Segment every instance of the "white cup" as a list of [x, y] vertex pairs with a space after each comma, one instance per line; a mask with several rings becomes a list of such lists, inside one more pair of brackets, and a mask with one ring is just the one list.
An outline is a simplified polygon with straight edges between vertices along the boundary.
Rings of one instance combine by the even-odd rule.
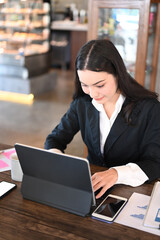
[[23, 174], [20, 164], [18, 157], [16, 153], [12, 153], [14, 154], [11, 154], [10, 158], [11, 162], [11, 177], [13, 180], [21, 182], [23, 177]]

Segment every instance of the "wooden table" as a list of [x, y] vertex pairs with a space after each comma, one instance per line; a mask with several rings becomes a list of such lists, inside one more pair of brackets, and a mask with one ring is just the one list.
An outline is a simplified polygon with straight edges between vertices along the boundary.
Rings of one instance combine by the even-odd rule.
[[[89, 217], [82, 217], [32, 201], [23, 199], [20, 191], [21, 183], [13, 181], [10, 175], [10, 171], [0, 173], [0, 181], [4, 180], [5, 181], [13, 182], [17, 184], [17, 188], [0, 200], [0, 240], [29, 240], [41, 240], [54, 239], [61, 240], [59, 239], [80, 240], [106, 240], [110, 239], [127, 240], [137, 239], [152, 240], [156, 239], [159, 240], [159, 236], [154, 235], [149, 233], [138, 230], [119, 224], [115, 223], [109, 224], [95, 220]], [[120, 185], [115, 186], [112, 193], [129, 198], [134, 191], [144, 194], [149, 195], [151, 194], [154, 182], [151, 184], [145, 184], [142, 186], [136, 188]], [[91, 166], [91, 173], [102, 169], [101, 167]], [[0, 144], [0, 149], [5, 149], [11, 147], [6, 145]]]

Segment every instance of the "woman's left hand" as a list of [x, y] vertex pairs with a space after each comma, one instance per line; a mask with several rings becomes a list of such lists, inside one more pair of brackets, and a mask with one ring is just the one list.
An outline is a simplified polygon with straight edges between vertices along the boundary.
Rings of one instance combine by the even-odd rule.
[[92, 183], [94, 192], [98, 190], [99, 188], [103, 188], [102, 189], [96, 196], [96, 198], [100, 198], [107, 190], [115, 184], [118, 178], [118, 174], [116, 170], [114, 168], [104, 171], [95, 173], [92, 177]]

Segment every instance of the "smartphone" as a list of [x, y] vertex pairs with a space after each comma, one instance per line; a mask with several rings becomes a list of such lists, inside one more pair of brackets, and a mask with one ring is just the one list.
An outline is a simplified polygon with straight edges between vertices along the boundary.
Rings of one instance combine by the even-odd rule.
[[126, 204], [128, 200], [125, 198], [110, 194], [102, 201], [102, 203], [93, 211], [92, 216], [92, 218], [107, 222], [113, 222], [113, 221], [125, 205]]
[[15, 185], [17, 184], [6, 182], [7, 181], [4, 181], [0, 182], [0, 198], [7, 194], [8, 193], [17, 186]]

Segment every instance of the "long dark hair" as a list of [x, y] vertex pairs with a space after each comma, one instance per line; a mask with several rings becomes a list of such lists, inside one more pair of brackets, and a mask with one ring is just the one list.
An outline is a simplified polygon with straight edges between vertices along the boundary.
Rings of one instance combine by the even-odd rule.
[[158, 95], [154, 92], [149, 91], [142, 86], [128, 73], [124, 63], [119, 53], [114, 45], [110, 40], [105, 39], [101, 39], [97, 40], [92, 40], [86, 43], [80, 50], [77, 56], [75, 64], [75, 75], [76, 73], [75, 82], [75, 92], [72, 99], [75, 99], [86, 94], [82, 90], [77, 71], [78, 70], [84, 70], [86, 69], [91, 71], [100, 72], [106, 72], [111, 74], [115, 76], [117, 81], [118, 87], [122, 95], [126, 97], [129, 103], [127, 105], [124, 110], [124, 116], [127, 122], [129, 122], [129, 118], [131, 113], [134, 106], [138, 101], [143, 99], [150, 98], [157, 99]]

